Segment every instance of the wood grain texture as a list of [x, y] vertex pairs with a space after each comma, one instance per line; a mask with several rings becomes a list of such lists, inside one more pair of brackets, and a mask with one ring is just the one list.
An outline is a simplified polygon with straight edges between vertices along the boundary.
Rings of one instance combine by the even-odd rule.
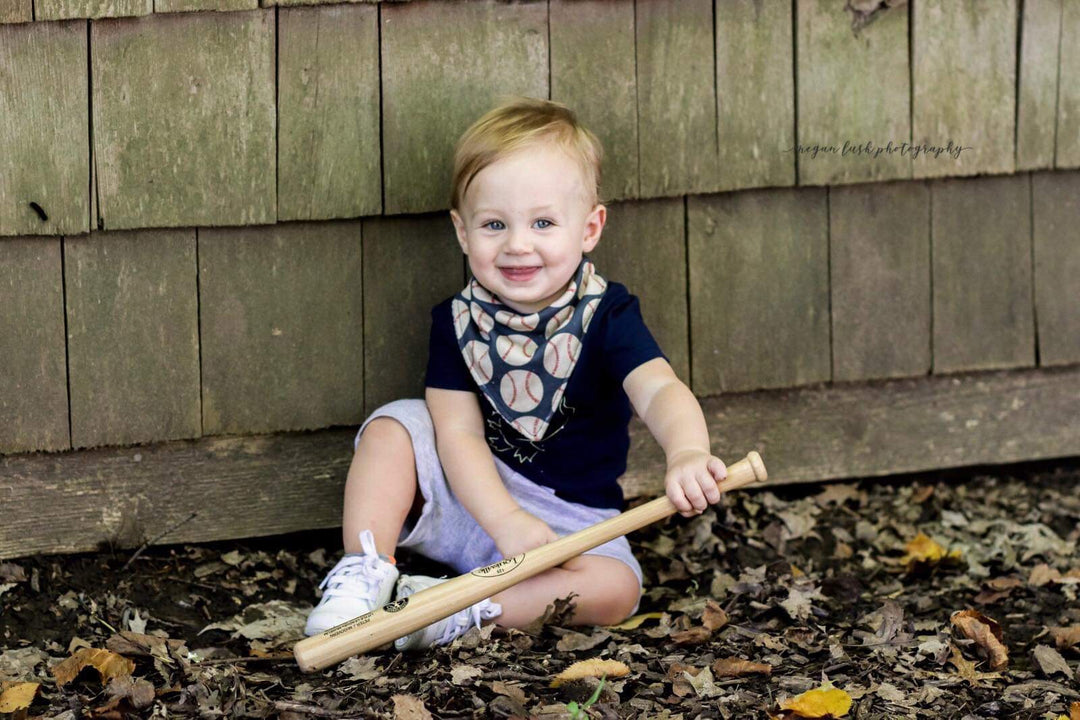
[[32, 0], [0, 0], [0, 23], [24, 23], [31, 22], [33, 18]]
[[1017, 0], [922, 0], [913, 6], [912, 50], [913, 114], [913, 143], [943, 148], [964, 146], [959, 153], [923, 154], [913, 160], [913, 176], [917, 178], [972, 175], [982, 173], [1013, 173], [1015, 166], [1015, 134], [1017, 23]]
[[1080, 3], [1075, 0], [1063, 0], [1061, 27], [1059, 78], [1058, 87], [1058, 108], [1055, 155], [1055, 168], [1080, 168]]
[[288, 223], [263, 228], [199, 229], [200, 302], [203, 345], [202, 360], [203, 429], [206, 435], [312, 429], [360, 422], [363, 403], [363, 317], [362, 226], [359, 221], [326, 223]]
[[604, 154], [600, 195], [604, 201], [636, 197], [639, 191], [638, 178], [637, 86], [634, 35], [634, 3], [605, 0], [553, 0], [550, 6], [551, 99], [570, 106], [582, 123], [596, 134], [603, 144]]
[[718, 141], [718, 189], [725, 190], [772, 186], [795, 185], [795, 90], [794, 86], [792, 9], [791, 2], [717, 2], [715, 13], [715, 39]]
[[276, 216], [275, 193], [275, 34], [273, 9], [241, 12], [165, 14], [131, 20], [92, 23], [94, 142], [100, 215], [106, 228], [241, 225], [275, 222]]
[[826, 190], [813, 188], [758, 190], [687, 198], [693, 391], [698, 395], [815, 383], [830, 380], [828, 252]]
[[236, 11], [257, 9], [259, 5], [258, 0], [154, 0], [154, 12], [163, 13], [197, 11]]
[[823, 3], [818, 0], [797, 0], [798, 143], [805, 147], [823, 146], [831, 149], [816, 155], [800, 151], [798, 162], [799, 185], [824, 185], [911, 178], [911, 155], [901, 151], [902, 143], [910, 143], [910, 91], [908, 67], [908, 9], [906, 5], [881, 11], [872, 23], [852, 31], [853, 14], [840, 3]]
[[506, 96], [521, 95], [548, 99], [547, 2], [504, 3], [493, 0], [477, 0], [470, 2], [419, 2], [381, 6], [384, 182], [385, 214], [416, 213], [448, 208], [454, 148], [459, 136], [477, 119]]
[[[262, 7], [308, 6], [331, 4], [326, 0], [259, 0]], [[378, 5], [387, 2], [410, 2], [413, 0], [343, 0], [346, 3]], [[341, 2], [342, 0], [332, 0], [334, 4]]]
[[713, 47], [713, 13], [711, 0], [652, 0], [636, 3], [636, 50], [637, 56], [640, 180], [640, 196], [645, 197], [671, 196], [718, 190], [716, 95]]
[[1032, 177], [1033, 187], [1034, 274], [1039, 364], [1045, 366], [1080, 362], [1080, 171], [1035, 173]]
[[[85, 22], [0, 25], [0, 149], [0, 235], [81, 233], [89, 230], [88, 194], [89, 166], [88, 94], [87, 85], [87, 38]], [[41, 206], [48, 219], [44, 221], [31, 206], [31, 201]]]
[[[14, 557], [40, 553], [65, 553], [92, 550], [105, 543], [114, 548], [134, 548], [171, 527], [180, 525], [158, 541], [164, 544], [259, 536], [340, 525], [344, 480], [352, 455], [353, 429], [305, 433], [178, 441], [133, 448], [104, 448], [67, 453], [0, 456], [0, 496], [5, 497], [5, 522], [0, 524], [0, 557]], [[196, 518], [183, 523], [194, 511]]]
[[829, 189], [830, 274], [833, 381], [843, 381], [923, 375], [929, 372], [931, 363], [930, 216], [930, 194], [925, 182], [863, 184]]
[[933, 371], [937, 373], [1034, 365], [1035, 351], [1032, 286], [1030, 177], [1025, 175], [931, 182], [932, 220], [933, 329]]
[[305, 220], [355, 217], [381, 214], [378, 8], [374, 5], [338, 5], [315, 8], [291, 8], [279, 10], [278, 169], [278, 220]]
[[68, 419], [67, 366], [65, 352], [62, 255], [59, 238], [19, 238], [0, 239], [0, 326], [0, 421], [0, 453], [66, 449], [70, 447]]
[[199, 344], [195, 233], [191, 229], [95, 233], [64, 240], [66, 304], [70, 377], [72, 443], [74, 448], [127, 444], [196, 437], [200, 436], [199, 385]]
[[1053, 167], [1055, 139], [1058, 86], [1059, 48], [1063, 0], [1024, 0], [1022, 10], [1017, 117], [1016, 170], [1025, 170]]
[[423, 397], [428, 354], [432, 307], [462, 289], [466, 280], [463, 269], [463, 256], [447, 213], [397, 218], [372, 218], [364, 220], [364, 260], [365, 416], [384, 404], [398, 399]]
[[678, 376], [689, 386], [690, 378], [687, 291], [687, 277], [684, 200], [680, 198], [620, 202], [608, 207], [608, 218], [601, 241], [590, 255], [602, 277], [622, 283], [639, 299], [643, 318]]
[[47, 20], [111, 18], [133, 16], [143, 16], [153, 14], [154, 0], [33, 0], [35, 19], [39, 21]]

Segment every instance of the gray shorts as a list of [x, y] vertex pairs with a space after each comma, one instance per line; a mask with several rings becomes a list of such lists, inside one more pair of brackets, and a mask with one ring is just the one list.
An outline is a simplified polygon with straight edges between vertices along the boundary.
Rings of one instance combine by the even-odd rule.
[[[503, 559], [492, 539], [457, 500], [446, 481], [436, 449], [433, 423], [424, 399], [410, 399], [393, 401], [378, 408], [364, 421], [354, 441], [354, 450], [364, 429], [376, 417], [389, 416], [400, 422], [410, 434], [414, 451], [418, 482], [424, 501], [420, 517], [412, 527], [407, 519], [399, 538], [398, 545], [454, 568], [460, 574]], [[558, 536], [564, 536], [619, 514], [617, 509], [595, 508], [561, 499], [549, 488], [536, 484], [493, 455], [496, 468], [508, 491], [522, 508], [546, 522]], [[620, 537], [584, 553], [615, 558], [627, 564], [642, 583], [642, 571], [625, 537]]]

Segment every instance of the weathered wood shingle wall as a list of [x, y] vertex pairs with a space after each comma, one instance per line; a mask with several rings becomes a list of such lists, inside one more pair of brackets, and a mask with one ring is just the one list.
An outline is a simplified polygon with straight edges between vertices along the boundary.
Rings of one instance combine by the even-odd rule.
[[[206, 472], [234, 478], [236, 494], [256, 476], [234, 464], [265, 447], [289, 456], [269, 482], [309, 482], [313, 493], [336, 495], [351, 446], [334, 427], [356, 425], [379, 404], [422, 393], [430, 306], [461, 287], [468, 274], [446, 213], [452, 146], [467, 124], [506, 94], [548, 97], [570, 104], [605, 143], [603, 193], [610, 219], [594, 258], [605, 275], [629, 285], [677, 372], [705, 402], [722, 455], [766, 449], [778, 480], [869, 474], [1080, 453], [1080, 157], [1080, 0], [918, 0], [868, 16], [847, 10], [845, 0], [488, 0], [326, 4], [241, 0], [0, 0], [0, 456], [0, 493], [29, 509], [63, 482], [104, 483], [122, 511], [81, 527], [56, 546], [76, 550], [104, 537], [135, 540], [157, 512], [173, 518], [186, 502], [153, 490], [171, 461], [194, 488]], [[190, 539], [287, 530], [335, 523], [336, 500], [297, 512], [295, 496], [274, 485], [248, 522], [230, 521], [225, 499], [185, 531]], [[655, 458], [638, 435], [628, 493], [656, 490]], [[55, 547], [23, 531], [0, 535], [0, 555]], [[1016, 420], [1036, 395], [1046, 412], [999, 443], [995, 424]], [[245, 436], [302, 430], [322, 433], [255, 443]], [[124, 463], [134, 453], [153, 461], [125, 482]], [[860, 406], [861, 419], [831, 409]]]

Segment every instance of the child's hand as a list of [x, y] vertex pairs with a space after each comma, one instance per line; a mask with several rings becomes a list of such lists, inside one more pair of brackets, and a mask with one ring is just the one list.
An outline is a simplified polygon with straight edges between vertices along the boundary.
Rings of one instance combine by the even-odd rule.
[[558, 539], [558, 535], [541, 519], [519, 507], [515, 510], [502, 518], [492, 534], [492, 538], [505, 559], [525, 552]]
[[708, 505], [717, 503], [722, 495], [716, 484], [727, 477], [726, 465], [719, 458], [698, 450], [689, 450], [677, 454], [669, 460], [665, 481], [666, 495], [684, 517], [691, 517], [704, 511]]

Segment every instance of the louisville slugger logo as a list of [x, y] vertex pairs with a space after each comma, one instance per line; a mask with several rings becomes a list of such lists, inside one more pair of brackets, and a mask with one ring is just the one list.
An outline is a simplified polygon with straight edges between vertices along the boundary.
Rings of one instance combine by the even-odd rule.
[[372, 611], [346, 621], [325, 631], [324, 634], [329, 637], [335, 637], [343, 634], [355, 628], [360, 627], [368, 623], [371, 619], [375, 611]]
[[525, 553], [501, 560], [489, 565], [472, 571], [472, 575], [483, 578], [490, 578], [506, 574], [514, 570], [525, 559]]
[[388, 613], [395, 613], [405, 608], [409, 601], [407, 597], [390, 602], [383, 606], [383, 610]]

